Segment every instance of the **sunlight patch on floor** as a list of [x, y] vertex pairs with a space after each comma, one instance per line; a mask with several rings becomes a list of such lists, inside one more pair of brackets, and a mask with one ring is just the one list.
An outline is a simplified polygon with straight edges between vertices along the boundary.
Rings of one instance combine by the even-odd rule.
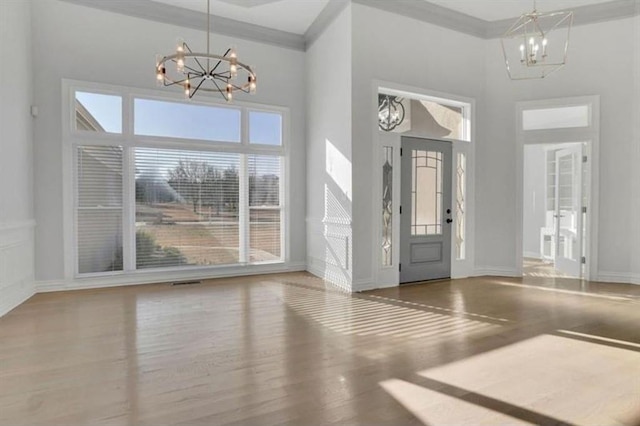
[[[577, 425], [634, 424], [640, 413], [640, 352], [607, 345], [587, 342], [573, 338], [550, 335], [542, 335], [440, 367], [419, 372], [414, 384], [409, 387], [396, 381], [387, 381], [380, 384], [395, 398], [426, 423], [432, 425], [465, 423], [466, 412], [472, 412], [468, 405], [476, 400], [481, 417], [492, 423], [500, 423], [499, 417], [492, 418], [484, 412], [489, 408], [497, 416], [522, 409], [527, 411], [518, 418], [536, 423], [537, 416]], [[434, 406], [434, 398], [442, 400], [442, 406]], [[433, 394], [441, 394], [441, 388], [447, 396]], [[470, 399], [463, 396], [476, 395]]]
[[368, 336], [384, 336], [402, 338], [440, 339], [457, 335], [468, 337], [468, 333], [475, 333], [499, 330], [500, 325], [474, 320], [453, 312], [446, 314], [389, 303], [380, 298], [380, 301], [360, 298], [338, 293], [320, 292], [302, 287], [277, 285], [272, 288], [289, 308], [299, 314], [318, 322], [324, 327], [345, 335]]

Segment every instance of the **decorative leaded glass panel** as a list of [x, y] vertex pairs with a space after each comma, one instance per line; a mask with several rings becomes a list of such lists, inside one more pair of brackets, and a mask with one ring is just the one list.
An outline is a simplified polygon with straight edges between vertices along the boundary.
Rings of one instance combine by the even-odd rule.
[[383, 159], [382, 170], [383, 174], [382, 191], [382, 262], [383, 266], [392, 266], [392, 237], [393, 229], [392, 225], [393, 213], [393, 151], [393, 147], [383, 147]]
[[442, 153], [435, 151], [412, 150], [412, 207], [411, 230], [411, 235], [442, 235], [442, 202], [443, 180]]
[[465, 228], [466, 190], [466, 155], [463, 153], [457, 153], [456, 169], [457, 181], [455, 209], [456, 222], [455, 234], [456, 254], [457, 260], [463, 260], [466, 256]]

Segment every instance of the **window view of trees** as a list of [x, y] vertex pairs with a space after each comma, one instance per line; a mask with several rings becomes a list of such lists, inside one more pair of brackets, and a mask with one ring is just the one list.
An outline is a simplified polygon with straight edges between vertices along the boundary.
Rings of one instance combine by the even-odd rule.
[[[138, 239], [143, 232], [146, 238], [151, 238], [161, 250], [142, 252], [141, 247], [137, 247], [137, 268], [148, 268], [187, 265], [216, 265], [240, 262], [239, 205], [240, 199], [239, 154], [216, 153], [138, 148], [136, 152], [136, 226]], [[274, 260], [280, 258], [280, 213], [279, 209], [280, 179], [280, 157], [265, 156], [255, 160], [249, 176], [249, 197], [251, 208], [250, 247], [250, 261]], [[167, 249], [178, 250], [182, 257], [166, 256]], [[261, 210], [252, 206], [265, 206]]]
[[[230, 152], [184, 150], [184, 142], [173, 142], [170, 148], [124, 147], [98, 143], [91, 146], [78, 146], [76, 178], [79, 192], [77, 211], [78, 270], [80, 274], [126, 270], [124, 241], [128, 241], [125, 214], [128, 208], [135, 207], [135, 269], [218, 265], [282, 260], [281, 210], [282, 155], [259, 155]], [[76, 92], [75, 114], [76, 130], [83, 132], [83, 138], [91, 138], [90, 134], [113, 128], [113, 132], [125, 133], [121, 119], [122, 97], [84, 92]], [[232, 132], [240, 142], [240, 108], [206, 107], [199, 108], [198, 114], [212, 114], [218, 118], [194, 129], [195, 135], [178, 137], [204, 139]], [[249, 113], [251, 132], [249, 143], [281, 145], [282, 121], [280, 113]], [[177, 137], [172, 133], [175, 124], [160, 122], [152, 113], [143, 121], [137, 113], [133, 141], [140, 130], [146, 135]], [[136, 100], [133, 105], [137, 109], [159, 108], [162, 116], [178, 111], [184, 116], [185, 103], [150, 100]], [[135, 180], [135, 206], [125, 206], [125, 184]], [[134, 168], [124, 167], [126, 158], [133, 158]], [[221, 119], [226, 113], [236, 118], [228, 122]], [[249, 134], [243, 133], [245, 142]]]

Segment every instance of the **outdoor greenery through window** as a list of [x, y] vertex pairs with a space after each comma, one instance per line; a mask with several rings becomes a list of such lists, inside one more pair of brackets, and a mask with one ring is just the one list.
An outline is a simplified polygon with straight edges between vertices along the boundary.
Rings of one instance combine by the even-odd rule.
[[[130, 123], [122, 123], [123, 133], [132, 135], [123, 141], [83, 136], [76, 145], [76, 234], [77, 274], [111, 273], [166, 268], [201, 267], [279, 261], [283, 260], [283, 186], [282, 113], [278, 111], [251, 111], [247, 108], [203, 105], [136, 98], [131, 101], [135, 119]], [[122, 106], [114, 102], [104, 102], [100, 93], [76, 92], [75, 103], [76, 130], [92, 130], [89, 123], [108, 122], [116, 115], [122, 119]], [[246, 114], [248, 124], [246, 131], [241, 128], [242, 114]], [[251, 149], [252, 144], [271, 145]], [[202, 149], [202, 142], [210, 144], [210, 148]]]

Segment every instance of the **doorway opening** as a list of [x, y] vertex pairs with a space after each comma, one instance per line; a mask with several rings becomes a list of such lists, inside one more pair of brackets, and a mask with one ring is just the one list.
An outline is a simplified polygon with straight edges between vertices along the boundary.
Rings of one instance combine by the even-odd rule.
[[[397, 286], [401, 283], [418, 282], [447, 278], [461, 278], [474, 275], [474, 166], [475, 162], [474, 127], [475, 103], [473, 99], [386, 82], [375, 81], [372, 102], [376, 117], [373, 140], [378, 142], [372, 145], [374, 159], [378, 166], [373, 169], [373, 183], [372, 214], [374, 218], [373, 237], [379, 243], [372, 246], [374, 288]], [[407, 144], [417, 144], [410, 149]], [[406, 276], [413, 269], [410, 277]]]
[[599, 165], [599, 96], [585, 96], [521, 102], [516, 104], [518, 122], [516, 143], [517, 197], [516, 201], [519, 211], [516, 229], [516, 274], [528, 277], [555, 278], [560, 277], [593, 281], [598, 275]]
[[527, 277], [554, 278], [582, 278], [585, 274], [586, 249], [587, 197], [588, 168], [586, 166], [586, 143], [564, 143], [560, 144], [533, 144], [524, 146], [523, 194], [523, 275]]

